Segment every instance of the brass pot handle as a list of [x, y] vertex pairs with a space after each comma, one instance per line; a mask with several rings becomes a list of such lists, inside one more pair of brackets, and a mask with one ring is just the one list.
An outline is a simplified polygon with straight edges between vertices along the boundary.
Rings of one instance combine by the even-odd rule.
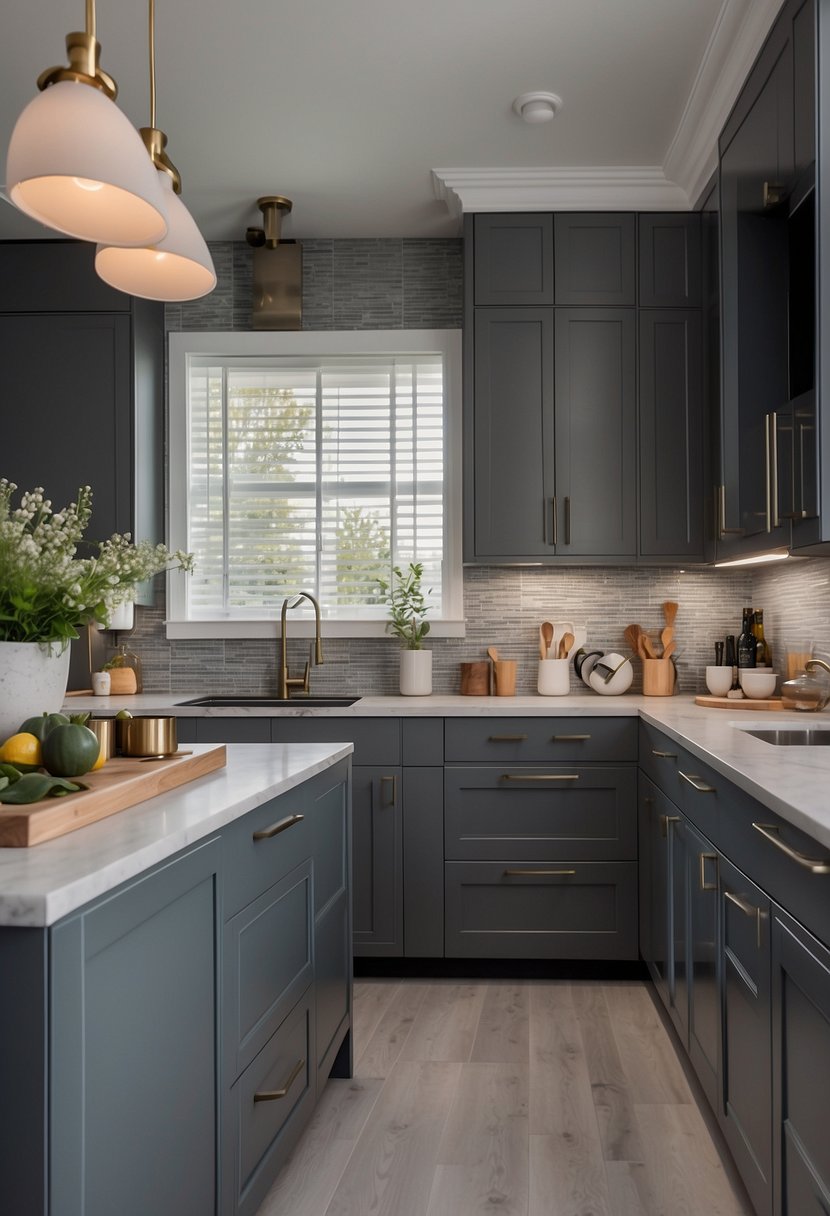
[[286, 1096], [297, 1077], [305, 1066], [307, 1060], [299, 1059], [281, 1088], [276, 1090], [268, 1091], [257, 1091], [254, 1095], [254, 1102], [272, 1101], [281, 1099]]
[[830, 874], [830, 858], [813, 858], [801, 853], [786, 843], [780, 836], [780, 829], [777, 825], [752, 822], [752, 827], [797, 864], [815, 874]]
[[284, 831], [294, 826], [305, 818], [303, 814], [293, 814], [265, 829], [259, 830], [253, 833], [253, 840], [256, 841], [272, 838]]

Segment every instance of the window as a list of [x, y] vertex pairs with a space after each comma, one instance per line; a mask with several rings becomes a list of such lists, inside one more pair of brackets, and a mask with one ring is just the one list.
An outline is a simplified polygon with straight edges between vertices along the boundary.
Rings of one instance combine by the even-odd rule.
[[377, 578], [389, 580], [393, 566], [422, 562], [435, 634], [462, 633], [458, 440], [460, 334], [456, 331], [174, 334], [170, 341], [170, 541], [195, 553], [195, 574], [169, 577], [168, 637], [271, 636], [283, 598], [301, 589], [317, 596], [328, 635], [361, 636], [383, 633], [387, 616]]

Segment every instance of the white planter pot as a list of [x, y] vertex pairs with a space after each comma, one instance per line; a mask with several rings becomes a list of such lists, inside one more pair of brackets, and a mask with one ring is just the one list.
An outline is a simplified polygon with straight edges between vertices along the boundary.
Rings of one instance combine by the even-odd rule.
[[400, 656], [400, 691], [402, 695], [417, 696], [423, 696], [430, 695], [432, 691], [432, 650], [402, 650]]
[[65, 695], [69, 672], [70, 650], [68, 644], [62, 651], [58, 644], [42, 647], [36, 643], [20, 643], [0, 641], [0, 742], [15, 732], [25, 719], [44, 713], [60, 711]]

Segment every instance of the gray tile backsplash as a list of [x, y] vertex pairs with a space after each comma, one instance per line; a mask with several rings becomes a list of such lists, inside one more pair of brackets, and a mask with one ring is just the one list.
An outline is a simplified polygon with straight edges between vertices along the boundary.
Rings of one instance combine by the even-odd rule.
[[[519, 661], [518, 693], [535, 692], [539, 624], [543, 620], [570, 620], [586, 628], [590, 647], [625, 651], [623, 629], [633, 621], [654, 632], [662, 626], [661, 601], [676, 600], [680, 606], [676, 626], [681, 691], [704, 691], [703, 666], [714, 661], [713, 642], [729, 633], [739, 633], [743, 604], [765, 608], [765, 627], [777, 660], [785, 646], [807, 634], [821, 648], [830, 650], [830, 559], [813, 560], [753, 570], [609, 568], [467, 568], [464, 575], [466, 638], [432, 640], [435, 692], [458, 692], [458, 663], [485, 657], [488, 644]], [[462, 245], [460, 240], [319, 240], [303, 241], [303, 329], [459, 328], [462, 320]], [[131, 643], [142, 658], [147, 691], [246, 693], [273, 693], [276, 685], [276, 643], [271, 641], [166, 641], [163, 594], [160, 590], [154, 609], [140, 609]], [[241, 240], [211, 244], [220, 284], [206, 300], [166, 308], [167, 330], [251, 329], [251, 249]], [[325, 663], [311, 673], [313, 690], [320, 693], [388, 694], [398, 692], [398, 644], [392, 639], [326, 641]], [[290, 644], [291, 667], [302, 669], [308, 643]], [[640, 664], [636, 663], [635, 690], [641, 686]]]

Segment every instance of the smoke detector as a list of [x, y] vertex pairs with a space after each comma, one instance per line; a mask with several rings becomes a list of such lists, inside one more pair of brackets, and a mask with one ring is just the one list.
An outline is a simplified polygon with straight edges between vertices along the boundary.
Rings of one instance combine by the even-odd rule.
[[522, 94], [513, 101], [512, 108], [525, 122], [533, 125], [551, 121], [562, 107], [564, 103], [560, 97], [554, 93], [535, 91]]

